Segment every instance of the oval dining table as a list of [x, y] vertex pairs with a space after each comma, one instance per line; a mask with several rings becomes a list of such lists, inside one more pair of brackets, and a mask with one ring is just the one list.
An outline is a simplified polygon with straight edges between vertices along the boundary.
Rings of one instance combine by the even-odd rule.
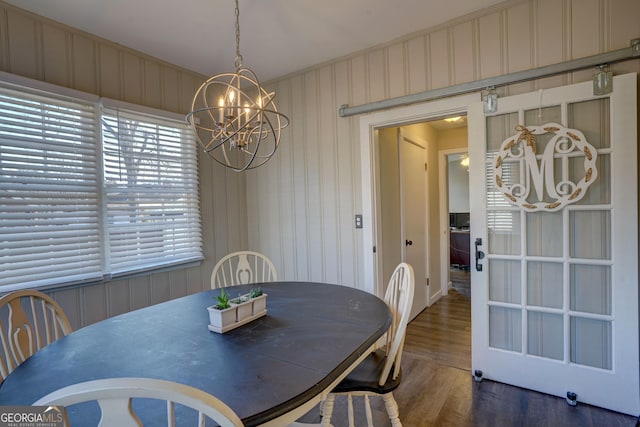
[[[259, 285], [267, 295], [267, 312], [265, 316], [223, 334], [208, 330], [209, 319], [206, 307], [212, 305], [220, 290], [208, 290], [115, 316], [80, 329], [40, 350], [13, 371], [0, 386], [0, 405], [29, 405], [50, 392], [65, 386], [90, 380], [114, 377], [142, 377], [163, 379], [189, 385], [205, 391], [219, 398], [236, 412], [246, 426], [268, 425], [273, 426], [286, 425], [311, 409], [368, 354], [375, 343], [387, 330], [391, 322], [391, 314], [385, 302], [370, 293], [346, 286], [305, 282], [277, 282], [226, 288], [232, 298]], [[79, 404], [77, 408], [69, 408], [70, 421], [73, 426], [97, 425], [97, 410], [83, 409]]]

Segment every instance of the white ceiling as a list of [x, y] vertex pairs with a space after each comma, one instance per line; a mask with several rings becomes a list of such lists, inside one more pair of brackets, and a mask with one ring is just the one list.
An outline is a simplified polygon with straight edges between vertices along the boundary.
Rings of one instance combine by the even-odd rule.
[[[244, 66], [251, 68], [264, 82], [422, 30], [427, 29], [500, 2], [500, 0], [240, 0], [240, 47]], [[4, 0], [19, 7], [208, 76], [234, 70], [235, 40], [234, 0]]]

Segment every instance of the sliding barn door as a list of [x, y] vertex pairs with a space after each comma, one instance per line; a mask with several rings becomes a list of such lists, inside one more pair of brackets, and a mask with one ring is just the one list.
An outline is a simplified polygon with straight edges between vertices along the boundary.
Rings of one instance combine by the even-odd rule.
[[484, 139], [470, 142], [473, 246], [481, 257], [472, 267], [474, 289], [472, 293], [472, 370], [484, 378], [556, 395], [634, 415], [640, 412], [638, 332], [638, 243], [636, 74], [615, 77], [613, 94], [594, 97], [591, 82], [498, 99], [498, 112], [484, 116], [481, 104], [470, 110], [470, 135]]

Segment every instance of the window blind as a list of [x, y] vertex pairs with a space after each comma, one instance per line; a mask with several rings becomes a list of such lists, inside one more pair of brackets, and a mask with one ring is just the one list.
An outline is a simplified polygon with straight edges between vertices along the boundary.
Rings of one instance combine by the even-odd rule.
[[[495, 182], [494, 166], [496, 152], [491, 152], [485, 154], [486, 160], [485, 166], [486, 188], [486, 197], [488, 210], [487, 213], [487, 226], [493, 232], [513, 232], [514, 224], [514, 215], [518, 215], [518, 211], [513, 209], [513, 205], [511, 205], [502, 192], [496, 189]], [[514, 163], [508, 162], [502, 163], [502, 179], [505, 185], [510, 185], [513, 183]]]
[[98, 180], [99, 160], [98, 122], [94, 105], [51, 95], [43, 96], [38, 92], [25, 90], [16, 91], [0, 85], [0, 285], [5, 292], [16, 288], [45, 286], [54, 283], [65, 283], [102, 278], [102, 264], [100, 202], [100, 184]]
[[104, 107], [102, 115], [103, 155], [108, 237], [108, 269], [113, 276], [134, 270], [143, 270], [167, 264], [202, 259], [202, 244], [198, 194], [197, 153], [195, 137], [185, 123], [152, 116], [120, 108]]

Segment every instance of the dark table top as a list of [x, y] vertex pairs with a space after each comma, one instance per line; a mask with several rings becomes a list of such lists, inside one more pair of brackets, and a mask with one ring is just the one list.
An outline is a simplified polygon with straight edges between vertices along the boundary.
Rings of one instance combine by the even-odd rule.
[[[344, 286], [301, 282], [260, 283], [267, 295], [267, 315], [224, 334], [210, 332], [207, 327], [209, 320], [206, 307], [213, 304], [213, 296], [219, 294], [221, 290], [205, 291], [113, 317], [78, 330], [39, 351], [12, 372], [0, 387], [0, 405], [28, 405], [56, 389], [79, 382], [110, 377], [144, 377], [164, 379], [190, 385], [212, 394], [230, 406], [248, 426], [258, 425], [288, 412], [322, 392], [385, 332], [390, 323], [390, 312], [383, 301], [366, 292]], [[231, 298], [257, 285], [228, 288]], [[83, 415], [69, 411], [71, 422]]]

